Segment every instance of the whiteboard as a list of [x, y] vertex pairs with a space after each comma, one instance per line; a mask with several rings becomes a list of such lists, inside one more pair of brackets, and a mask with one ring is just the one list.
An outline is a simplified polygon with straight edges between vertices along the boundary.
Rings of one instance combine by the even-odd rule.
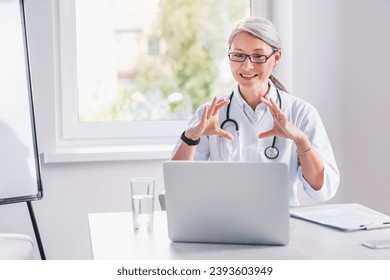
[[42, 198], [42, 188], [39, 161], [37, 150], [31, 86], [27, 42], [23, 4], [23, 0], [0, 0], [0, 36], [1, 40], [0, 47], [0, 204], [3, 204], [34, 200]]

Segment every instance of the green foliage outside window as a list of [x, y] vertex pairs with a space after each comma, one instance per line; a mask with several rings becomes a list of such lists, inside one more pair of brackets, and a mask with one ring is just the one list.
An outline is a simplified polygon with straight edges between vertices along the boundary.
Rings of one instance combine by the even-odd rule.
[[[227, 81], [220, 77], [220, 72], [230, 70], [220, 68], [221, 62], [226, 59], [228, 50], [227, 39], [232, 25], [238, 20], [248, 14], [250, 1], [225, 0], [161, 0], [159, 17], [149, 37], [153, 39], [154, 43], [153, 55], [140, 57], [137, 61], [134, 71], [135, 74], [130, 86], [124, 86], [120, 88], [120, 97], [111, 109], [111, 114], [116, 115], [125, 110], [132, 110], [132, 102], [135, 93], [142, 93], [148, 100], [167, 99], [173, 93], [179, 93], [186, 97], [192, 104], [192, 110], [210, 100], [211, 96], [225, 94], [233, 85], [231, 80]], [[179, 102], [169, 102], [169, 109], [173, 114], [182, 110], [187, 105], [183, 100]], [[149, 120], [154, 118], [149, 113], [132, 119], [134, 120]], [[155, 55], [156, 38], [159, 38], [160, 55]]]

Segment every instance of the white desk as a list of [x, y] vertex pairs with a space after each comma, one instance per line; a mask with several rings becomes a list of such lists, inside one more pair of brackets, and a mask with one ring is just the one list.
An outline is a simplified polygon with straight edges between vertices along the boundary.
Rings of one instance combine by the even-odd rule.
[[113, 259], [139, 259], [223, 259], [319, 259], [323, 260], [330, 259], [377, 259], [390, 260], [390, 249], [371, 249], [361, 245], [362, 241], [382, 239], [390, 239], [390, 229], [384, 229], [367, 231], [345, 232], [297, 219], [291, 217], [290, 230], [290, 244], [286, 246], [227, 245], [223, 244], [177, 243], [169, 241], [167, 230], [166, 212], [156, 212], [153, 233], [142, 233], [134, 232], [132, 226], [132, 212], [126, 212], [122, 213], [99, 213], [89, 214], [89, 221], [93, 258], [106, 260]]

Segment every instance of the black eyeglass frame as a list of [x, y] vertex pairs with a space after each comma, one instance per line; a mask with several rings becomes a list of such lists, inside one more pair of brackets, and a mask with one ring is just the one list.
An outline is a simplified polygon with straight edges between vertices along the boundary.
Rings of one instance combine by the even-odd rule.
[[[254, 54], [246, 54], [238, 52], [229, 52], [228, 55], [229, 59], [234, 62], [244, 62], [249, 56], [249, 59], [252, 63], [257, 64], [263, 64], [267, 62], [270, 57], [276, 53], [279, 49], [275, 48], [273, 48], [273, 52], [267, 56], [268, 55]], [[244, 56], [244, 59], [242, 60], [233, 60], [231, 57], [232, 54], [240, 54]], [[265, 57], [265, 61], [263, 62], [256, 62], [252, 60], [252, 56], [256, 56]]]

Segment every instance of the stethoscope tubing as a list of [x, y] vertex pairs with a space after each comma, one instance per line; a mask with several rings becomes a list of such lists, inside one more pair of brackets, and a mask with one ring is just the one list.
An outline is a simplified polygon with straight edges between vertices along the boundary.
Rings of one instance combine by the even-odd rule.
[[227, 107], [226, 115], [226, 119], [221, 123], [220, 128], [223, 129], [224, 125], [229, 122], [231, 122], [235, 125], [236, 131], [238, 134], [239, 132], [239, 128], [238, 124], [234, 119], [230, 119], [230, 107], [232, 102], [233, 94], [234, 96], [234, 91], [233, 91], [230, 96], [229, 99], [230, 101]]

